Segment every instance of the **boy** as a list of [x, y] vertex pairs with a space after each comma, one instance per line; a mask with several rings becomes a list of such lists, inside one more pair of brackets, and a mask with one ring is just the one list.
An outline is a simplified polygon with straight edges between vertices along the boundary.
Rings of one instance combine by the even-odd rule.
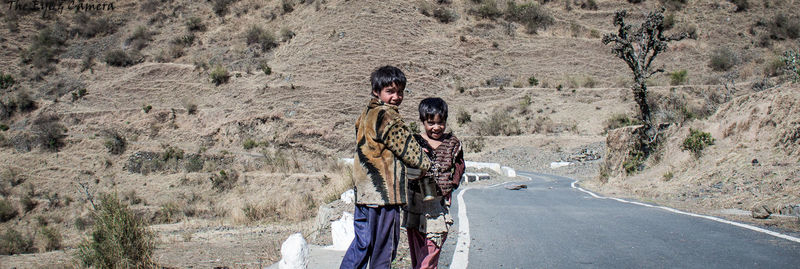
[[[428, 98], [421, 101], [419, 108], [420, 119], [424, 127], [424, 132], [415, 136], [425, 151], [430, 155], [438, 172], [426, 175], [419, 180], [409, 181], [409, 200], [407, 209], [404, 213], [405, 224], [408, 236], [412, 268], [437, 268], [441, 247], [453, 222], [449, 212], [451, 194], [459, 185], [465, 166], [460, 141], [450, 133], [445, 133], [447, 118], [447, 104], [440, 98]], [[426, 191], [420, 192], [420, 185], [427, 181], [435, 181], [435, 198], [427, 202], [424, 198]]]
[[406, 204], [406, 166], [426, 171], [431, 168], [431, 162], [423, 152], [400, 116], [398, 106], [402, 103], [406, 81], [405, 74], [395, 67], [383, 66], [371, 73], [372, 97], [355, 124], [357, 145], [353, 171], [355, 195], [354, 228], [355, 236], [340, 265], [341, 269], [366, 268], [368, 262], [371, 268], [389, 268], [396, 255], [396, 250], [399, 239], [399, 229], [400, 207]]

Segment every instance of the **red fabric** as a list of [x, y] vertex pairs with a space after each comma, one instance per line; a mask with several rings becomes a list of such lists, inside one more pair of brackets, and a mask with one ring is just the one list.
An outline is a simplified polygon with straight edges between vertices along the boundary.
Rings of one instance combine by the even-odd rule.
[[[434, 269], [438, 268], [439, 256], [440, 256], [441, 246], [437, 246], [433, 241], [426, 238], [426, 236], [415, 229], [408, 229], [407, 231], [409, 244], [410, 254], [413, 269]], [[446, 238], [447, 233], [443, 233], [443, 238]], [[445, 241], [442, 238], [442, 244]]]

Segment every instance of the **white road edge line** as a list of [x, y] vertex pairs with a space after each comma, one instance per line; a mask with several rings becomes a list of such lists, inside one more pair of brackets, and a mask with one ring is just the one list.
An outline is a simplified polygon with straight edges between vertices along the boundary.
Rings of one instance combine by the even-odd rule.
[[798, 243], [800, 243], [800, 238], [772, 231], [746, 224], [731, 221], [715, 217], [691, 213], [686, 212], [671, 208], [668, 207], [651, 205], [643, 203], [624, 200], [619, 198], [609, 197], [602, 197], [575, 185], [580, 181], [576, 180], [571, 185], [572, 188], [579, 190], [592, 196], [599, 199], [609, 199], [625, 203], [628, 203], [642, 206], [660, 209], [679, 214], [716, 221], [722, 223], [732, 225], [777, 237]]
[[[467, 187], [459, 192], [457, 196], [458, 206], [458, 218], [459, 222], [458, 226], [459, 228], [456, 246], [451, 263], [449, 268], [454, 269], [466, 269], [468, 264], [469, 250], [470, 244], [469, 221], [466, 214], [466, 205], [463, 196], [468, 190], [476, 188], [477, 187]], [[490, 188], [509, 183], [510, 181], [487, 186], [483, 188]], [[518, 175], [518, 177], [524, 177], [531, 181], [533, 177]]]

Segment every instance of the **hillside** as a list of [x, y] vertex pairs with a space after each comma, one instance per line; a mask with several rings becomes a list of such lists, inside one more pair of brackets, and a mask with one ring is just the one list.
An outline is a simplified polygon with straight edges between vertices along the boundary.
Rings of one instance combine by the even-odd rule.
[[[776, 60], [785, 50], [797, 48], [798, 16], [780, 12], [800, 7], [796, 1], [754, 1], [742, 12], [731, 1], [698, 0], [681, 6], [680, 1], [596, 1], [560, 0], [542, 1], [526, 18], [540, 18], [534, 25], [508, 15], [511, 9], [505, 1], [380, 1], [374, 0], [258, 1], [254, 0], [174, 1], [113, 1], [113, 10], [46, 12], [24, 7], [32, 1], [4, 1], [0, 34], [0, 72], [12, 76], [14, 84], [2, 90], [0, 122], [9, 129], [0, 132], [0, 197], [18, 213], [0, 224], [3, 230], [13, 229], [34, 237], [36, 255], [0, 256], [0, 264], [24, 267], [48, 266], [48, 262], [68, 259], [90, 230], [91, 200], [102, 193], [116, 193], [159, 232], [156, 261], [175, 267], [243, 264], [248, 267], [277, 261], [279, 243], [291, 232], [309, 233], [317, 207], [334, 199], [348, 186], [349, 170], [336, 159], [352, 155], [352, 125], [369, 96], [369, 72], [386, 63], [400, 67], [410, 79], [400, 114], [415, 123], [416, 106], [424, 97], [441, 96], [450, 106], [449, 128], [466, 142], [467, 159], [502, 162], [519, 168], [579, 177], [598, 191], [670, 204], [703, 212], [734, 208], [749, 210], [758, 203], [798, 205], [797, 177], [796, 108], [797, 84], [792, 84], [776, 70]], [[673, 31], [694, 31], [696, 38], [674, 43], [655, 61], [667, 71], [651, 80], [653, 102], [682, 101], [660, 106], [658, 120], [675, 123], [662, 161], [631, 177], [613, 178], [601, 185], [596, 161], [574, 170], [549, 170], [548, 163], [590, 148], [604, 155], [608, 119], [635, 116], [635, 104], [630, 93], [631, 71], [601, 43], [602, 34], [615, 31], [611, 21], [615, 10], [628, 9], [634, 21], [663, 3], [670, 4], [666, 14], [674, 21]], [[710, 132], [719, 142], [696, 160], [678, 148], [689, 127]], [[50, 253], [39, 230], [45, 226], [60, 230], [61, 246]], [[243, 247], [209, 263], [202, 250], [229, 249], [233, 237]], [[219, 68], [230, 73], [227, 82], [216, 85], [210, 77]], [[687, 77], [672, 87], [670, 73], [686, 69]], [[765, 81], [778, 87], [760, 91]], [[674, 175], [671, 181], [660, 180], [667, 171]], [[713, 186], [724, 178], [730, 178], [719, 189]]]

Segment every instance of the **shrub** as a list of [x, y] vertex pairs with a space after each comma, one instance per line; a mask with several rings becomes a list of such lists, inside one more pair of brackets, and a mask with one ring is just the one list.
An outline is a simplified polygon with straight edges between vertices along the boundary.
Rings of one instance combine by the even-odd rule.
[[203, 23], [201, 18], [192, 16], [194, 17], [187, 18], [186, 24], [187, 30], [191, 32], [200, 31], [205, 31], [206, 27]]
[[15, 84], [15, 80], [13, 78], [10, 74], [6, 74], [2, 72], [0, 72], [0, 89], [2, 89], [4, 90], [9, 88]]
[[230, 76], [228, 72], [225, 68], [220, 65], [217, 65], [213, 71], [210, 74], [211, 81], [217, 86], [228, 82]]
[[666, 173], [663, 176], [663, 181], [669, 181], [669, 180], [673, 179], [674, 175], [673, 172], [670, 171]]
[[696, 130], [690, 128], [690, 133], [687, 137], [683, 142], [682, 147], [681, 145], [682, 150], [688, 150], [692, 152], [696, 157], [700, 157], [702, 154], [702, 152], [707, 146], [714, 145], [715, 140], [709, 133]]
[[673, 28], [675, 25], [675, 18], [674, 14], [670, 13], [671, 14], [665, 15], [661, 25], [664, 30], [668, 30]]
[[257, 142], [253, 140], [248, 138], [243, 143], [243, 147], [245, 150], [249, 150], [257, 146], [258, 144]]
[[5, 124], [0, 124], [0, 131], [5, 131], [9, 130], [9, 126]]
[[35, 251], [34, 246], [34, 238], [32, 234], [24, 235], [12, 228], [8, 228], [5, 232], [0, 238], [0, 255], [8, 255], [28, 253], [32, 253]]
[[745, 11], [749, 8], [749, 4], [748, 0], [728, 0], [736, 6], [735, 12], [741, 12]]
[[507, 136], [520, 134], [521, 130], [519, 125], [519, 121], [515, 119], [508, 114], [500, 111], [493, 112], [486, 120], [476, 122], [476, 128], [479, 135], [486, 136], [484, 135], [493, 136], [503, 135]]
[[581, 3], [580, 7], [583, 9], [593, 10], [597, 10], [598, 8], [598, 6], [595, 0], [586, 0]]
[[282, 41], [287, 42], [293, 38], [296, 34], [296, 33], [287, 28], [283, 27], [285, 28], [281, 28], [280, 32], [282, 39]]
[[105, 194], [101, 196], [100, 206], [93, 211], [92, 216], [95, 224], [91, 236], [83, 241], [79, 246], [76, 257], [84, 266], [98, 268], [148, 268], [154, 265], [151, 258], [155, 245], [155, 236], [147, 227], [146, 223], [135, 215], [126, 205], [120, 202], [115, 194]]
[[626, 172], [626, 175], [630, 175], [638, 171], [640, 171], [644, 168], [644, 164], [645, 158], [644, 153], [638, 150], [632, 150], [628, 155], [626, 159], [622, 164], [623, 168]]
[[[592, 77], [586, 77], [586, 78], [583, 84], [583, 87], [588, 88], [593, 88], [597, 85], [597, 81]], [[571, 91], [574, 93], [575, 92], [575, 88]]]
[[292, 1], [293, 0], [282, 0], [281, 3], [281, 7], [284, 14], [294, 11], [294, 5]]
[[188, 115], [192, 115], [196, 114], [198, 108], [197, 104], [192, 101], [185, 101], [184, 103], [184, 107], [186, 110]]
[[237, 0], [214, 0], [213, 3], [212, 9], [216, 15], [222, 17], [227, 13], [228, 9], [228, 5], [232, 3]]
[[124, 67], [130, 66], [135, 64], [135, 62], [131, 56], [127, 53], [121, 49], [114, 49], [106, 52], [104, 60], [108, 64], [113, 66]]
[[264, 63], [261, 63], [259, 66], [259, 68], [263, 71], [265, 75], [270, 75], [272, 73], [272, 69], [271, 68], [268, 64]]
[[151, 40], [153, 33], [147, 29], [147, 27], [139, 25], [141, 26], [137, 26], [133, 33], [126, 41], [127, 44], [131, 46], [134, 50], [140, 50], [144, 48], [148, 45], [147, 43]]
[[782, 58], [774, 58], [766, 62], [764, 69], [764, 75], [768, 77], [773, 77], [781, 75], [786, 67], [786, 65]]
[[605, 122], [605, 126], [604, 131], [608, 132], [607, 131], [628, 126], [638, 125], [642, 124], [638, 119], [632, 118], [625, 114], [615, 114]]
[[87, 94], [87, 90], [84, 88], [82, 88], [80, 89], [71, 93], [72, 97], [71, 101], [74, 102], [82, 98]]
[[278, 44], [274, 36], [271, 32], [265, 30], [261, 27], [256, 25], [252, 25], [248, 30], [246, 34], [246, 39], [247, 45], [255, 44], [259, 45], [262, 51], [267, 51], [277, 46]]
[[109, 17], [104, 17], [93, 19], [85, 12], [78, 12], [73, 18], [74, 26], [71, 30], [71, 32], [85, 38], [91, 38], [100, 35], [106, 35], [113, 34], [117, 29], [117, 24], [112, 21]]
[[162, 204], [158, 212], [157, 219], [157, 223], [173, 223], [179, 220], [181, 213], [180, 207], [174, 202], [166, 202], [168, 203]]
[[58, 116], [54, 114], [48, 114], [34, 120], [34, 124], [33, 129], [36, 134], [36, 139], [42, 148], [51, 151], [58, 151], [64, 144], [63, 140], [66, 136], [64, 133], [66, 132], [66, 128], [61, 124], [60, 124]]
[[670, 73], [670, 85], [680, 85], [686, 82], [687, 72], [688, 74], [687, 70], [684, 69]]
[[20, 111], [25, 112], [34, 110], [37, 107], [35, 102], [32, 98], [28, 93], [24, 91], [20, 91], [16, 96], [15, 101], [14, 99], [13, 106], [14, 106]]
[[478, 153], [482, 151], [485, 146], [485, 141], [484, 137], [480, 136], [479, 137], [475, 137], [470, 139], [465, 139], [465, 151]]
[[538, 79], [535, 78], [535, 76], [532, 76], [528, 78], [529, 85], [532, 86], [538, 86], [539, 83]]
[[51, 227], [46, 225], [39, 228], [39, 234], [41, 234], [44, 243], [44, 251], [50, 251], [57, 250], [62, 248], [62, 235], [56, 227]]
[[145, 113], [149, 113], [150, 110], [152, 110], [152, 106], [150, 105], [143, 105], [143, 107], [142, 108]]
[[125, 152], [127, 146], [127, 142], [124, 136], [122, 136], [119, 132], [115, 131], [108, 131], [106, 135], [106, 139], [104, 145], [108, 150], [108, 152], [115, 155], [119, 155]]
[[8, 200], [9, 199], [2, 199], [4, 200], [0, 200], [0, 223], [5, 222], [12, 219], [18, 215], [18, 211], [17, 210]]
[[467, 111], [463, 110], [459, 110], [459, 111], [456, 118], [459, 125], [460, 126], [466, 123], [471, 122], [471, 116]]
[[800, 20], [796, 17], [790, 17], [784, 14], [777, 14], [769, 24], [767, 25], [771, 38], [780, 40], [787, 39], [795, 39], [800, 37]]
[[219, 191], [217, 192], [222, 192], [230, 189], [234, 187], [238, 179], [238, 174], [234, 171], [226, 172], [225, 170], [221, 170], [218, 174], [215, 174], [211, 176], [210, 180], [212, 184], [212, 189]]
[[503, 15], [502, 11], [497, 7], [496, 1], [488, 0], [483, 0], [478, 7], [470, 10], [470, 13], [481, 18], [488, 19], [495, 19]]
[[661, 0], [661, 3], [666, 7], [671, 10], [682, 10], [684, 6], [688, 3], [688, 0]]
[[437, 8], [433, 10], [433, 17], [435, 17], [439, 22], [444, 23], [448, 23], [456, 21], [459, 17], [458, 13], [454, 10], [449, 9], [442, 7], [437, 7]]
[[44, 68], [49, 67], [50, 63], [58, 61], [55, 58], [60, 51], [60, 47], [63, 46], [68, 38], [68, 33], [63, 24], [55, 23], [53, 25], [40, 31], [35, 37], [29, 48], [28, 48], [22, 52], [22, 59], [23, 63], [29, 63], [38, 68]]
[[513, 2], [510, 2], [506, 11], [506, 20], [512, 21], [520, 23], [526, 26], [526, 29], [529, 34], [535, 34], [539, 28], [545, 28], [554, 23], [553, 17], [547, 12], [545, 8], [540, 7], [537, 3], [533, 2], [521, 5], [518, 5]]
[[726, 47], [722, 47], [715, 49], [712, 53], [709, 65], [714, 71], [727, 71], [737, 64], [738, 59], [735, 53]]

